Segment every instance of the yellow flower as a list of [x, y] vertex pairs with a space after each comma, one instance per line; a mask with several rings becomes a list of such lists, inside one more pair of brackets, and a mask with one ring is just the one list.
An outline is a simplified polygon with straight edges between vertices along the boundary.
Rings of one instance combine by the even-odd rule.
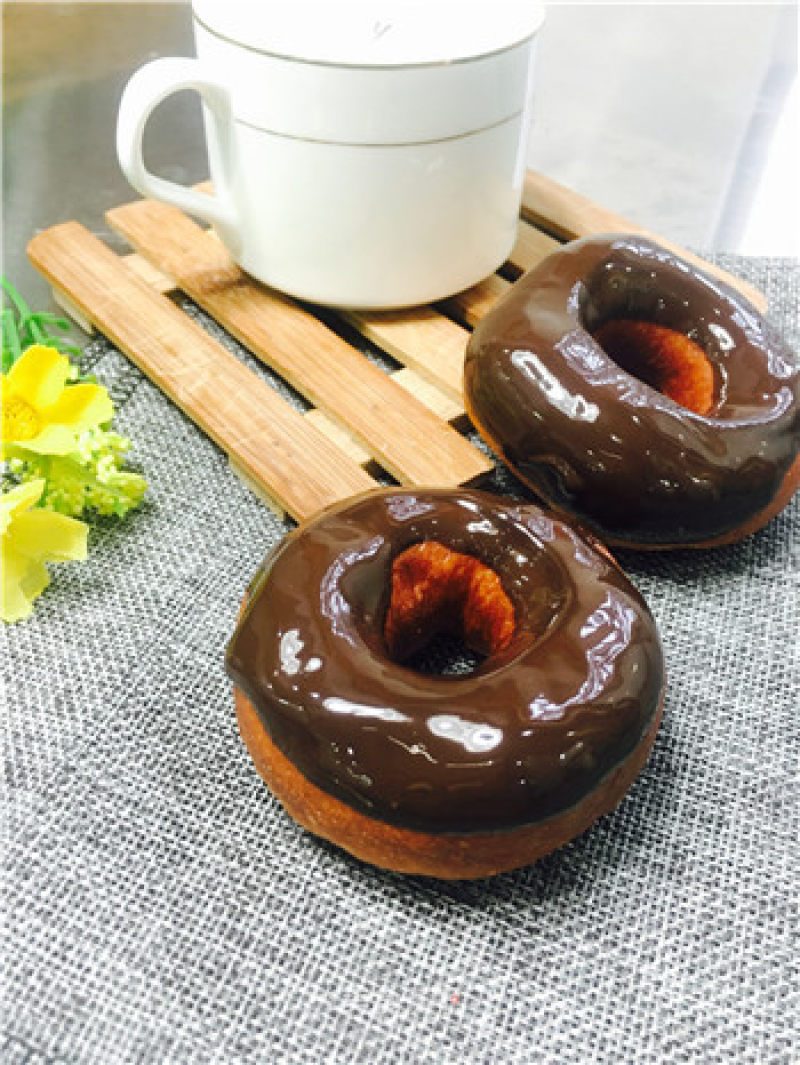
[[42, 593], [51, 581], [44, 562], [86, 559], [88, 526], [75, 519], [41, 509], [31, 509], [41, 496], [46, 483], [41, 478], [19, 486], [3, 494], [0, 500], [0, 533], [2, 537], [2, 607], [0, 615], [5, 623], [24, 619], [32, 613], [34, 599]]
[[2, 379], [3, 435], [3, 453], [23, 451], [65, 456], [77, 448], [76, 437], [80, 433], [110, 420], [113, 413], [113, 405], [106, 389], [91, 383], [67, 384], [70, 365], [68, 358], [52, 347], [38, 344], [27, 348]]

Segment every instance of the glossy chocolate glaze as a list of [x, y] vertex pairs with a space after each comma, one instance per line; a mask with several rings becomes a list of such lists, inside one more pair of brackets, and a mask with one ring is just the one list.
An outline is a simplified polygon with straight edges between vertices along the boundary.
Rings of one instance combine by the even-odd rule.
[[[359, 811], [389, 823], [434, 833], [489, 831], [533, 823], [577, 804], [632, 752], [655, 719], [663, 688], [662, 652], [654, 622], [640, 595], [612, 561], [565, 525], [532, 506], [520, 505], [474, 491], [385, 489], [348, 501], [295, 531], [267, 557], [252, 586], [249, 601], [228, 647], [227, 671], [255, 707], [275, 744], [311, 782]], [[477, 558], [497, 572], [515, 611], [515, 631], [509, 646], [465, 676], [426, 675], [389, 659], [382, 635], [393, 558], [412, 544], [432, 540]]]
[[[519, 280], [476, 329], [470, 341], [465, 364], [465, 393], [470, 416], [492, 447], [546, 503], [580, 521], [609, 542], [652, 546], [702, 543], [727, 535], [770, 505], [800, 449], [800, 364], [757, 312], [739, 293], [643, 237], [612, 236], [575, 241], [564, 246]], [[614, 318], [645, 319], [683, 333], [700, 345], [713, 365], [716, 403], [706, 416], [693, 413], [621, 369], [590, 335], [603, 323]]]

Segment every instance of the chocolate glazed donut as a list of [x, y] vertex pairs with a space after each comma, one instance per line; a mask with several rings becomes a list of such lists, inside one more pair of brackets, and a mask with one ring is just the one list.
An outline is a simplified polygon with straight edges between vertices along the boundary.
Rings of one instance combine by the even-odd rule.
[[[642, 598], [606, 552], [536, 507], [505, 502], [476, 491], [385, 489], [348, 501], [293, 532], [268, 556], [254, 581], [227, 654], [227, 669], [235, 684], [240, 730], [259, 770], [295, 820], [364, 859], [393, 870], [443, 877], [480, 877], [523, 865], [571, 839], [618, 803], [645, 762], [659, 723], [664, 683], [662, 651], [654, 622]], [[469, 674], [444, 676], [415, 669], [406, 657], [439, 630], [456, 632], [486, 656]]]
[[492, 448], [554, 511], [577, 519], [609, 544], [651, 548], [708, 546], [734, 541], [762, 526], [786, 505], [800, 480], [800, 365], [755, 309], [737, 292], [649, 240], [640, 237], [608, 236], [570, 242], [520, 279], [477, 327], [467, 348], [464, 395], [471, 418]]

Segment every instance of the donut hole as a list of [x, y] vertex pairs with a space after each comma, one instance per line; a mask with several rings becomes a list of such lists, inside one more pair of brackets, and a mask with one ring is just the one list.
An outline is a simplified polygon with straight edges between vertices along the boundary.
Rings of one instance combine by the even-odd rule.
[[481, 664], [486, 656], [467, 646], [462, 637], [453, 633], [439, 632], [430, 638], [425, 645], [407, 658], [402, 659], [404, 666], [418, 673], [434, 676], [465, 676], [474, 672]]
[[392, 565], [390, 595], [384, 623], [384, 637], [389, 657], [424, 672], [463, 673], [475, 668], [483, 658], [500, 652], [510, 643], [515, 629], [514, 609], [496, 572], [475, 557], [455, 551], [436, 541], [424, 541], [408, 548], [396, 557]]
[[645, 320], [622, 318], [610, 318], [595, 329], [592, 335], [611, 359], [622, 369], [687, 409], [699, 415], [707, 415], [715, 405], [715, 377], [713, 364], [703, 349], [685, 334], [668, 326]]

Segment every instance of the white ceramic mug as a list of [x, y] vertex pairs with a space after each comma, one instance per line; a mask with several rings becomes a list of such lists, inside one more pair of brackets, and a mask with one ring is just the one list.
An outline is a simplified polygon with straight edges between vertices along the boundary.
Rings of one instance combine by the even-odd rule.
[[[515, 238], [525, 164], [535, 37], [544, 15], [538, 4], [495, 1], [478, 5], [431, 0], [427, 3], [243, 3], [236, 0], [193, 0], [196, 59], [160, 58], [137, 71], [124, 90], [118, 118], [117, 151], [124, 174], [139, 192], [177, 206], [212, 224], [236, 261], [253, 276], [285, 293], [321, 304], [365, 308], [399, 307], [430, 302], [458, 292], [489, 275], [506, 260]], [[142, 159], [142, 135], [150, 113], [168, 95], [190, 87], [202, 97], [213, 196], [150, 174]]]

